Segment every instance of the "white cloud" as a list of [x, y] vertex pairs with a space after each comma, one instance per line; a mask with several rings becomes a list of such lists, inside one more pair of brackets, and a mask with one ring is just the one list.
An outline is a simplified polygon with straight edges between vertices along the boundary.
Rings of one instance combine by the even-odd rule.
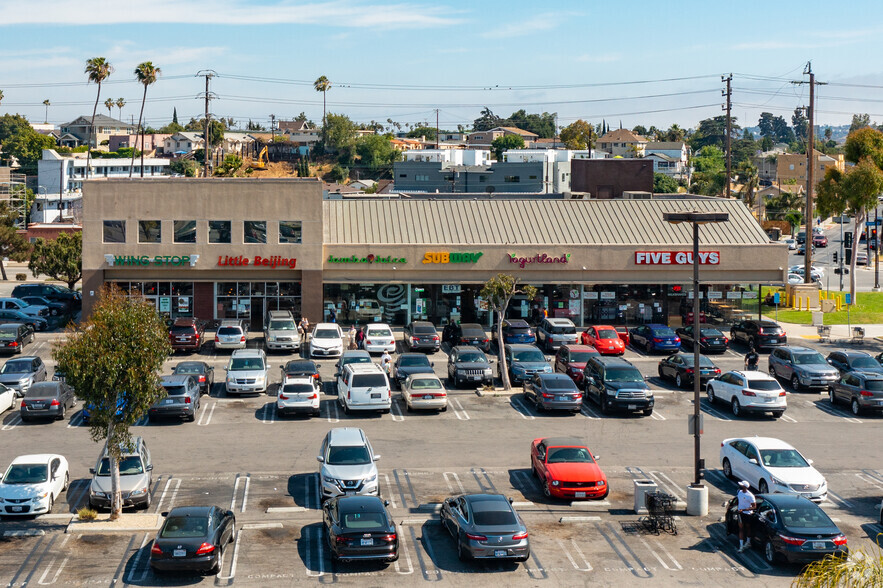
[[483, 33], [482, 37], [495, 39], [525, 36], [531, 34], [541, 31], [547, 31], [558, 27], [562, 20], [568, 17], [562, 13], [548, 13], [537, 15], [528, 20], [508, 23]]
[[0, 14], [4, 14], [1, 25], [63, 25], [152, 24], [251, 25], [307, 24], [348, 28], [414, 28], [446, 26], [456, 23], [445, 8], [413, 3], [372, 4], [358, 0], [339, 0], [323, 3], [306, 3], [293, 0], [272, 0], [266, 4], [258, 4], [253, 1], [241, 0], [154, 0], [147, 2], [108, 0], [89, 1], [87, 8], [81, 0], [41, 0], [39, 10], [19, 0], [0, 0]]

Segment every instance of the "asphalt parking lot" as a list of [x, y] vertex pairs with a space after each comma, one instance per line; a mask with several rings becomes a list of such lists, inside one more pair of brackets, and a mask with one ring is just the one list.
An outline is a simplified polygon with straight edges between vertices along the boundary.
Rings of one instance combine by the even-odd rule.
[[[723, 476], [717, 459], [721, 441], [728, 437], [758, 435], [778, 437], [798, 447], [826, 475], [831, 491], [823, 507], [847, 535], [850, 547], [872, 546], [872, 538], [883, 531], [877, 521], [883, 490], [880, 438], [883, 416], [853, 416], [845, 407], [831, 407], [823, 394], [788, 390], [788, 408], [782, 419], [734, 416], [724, 407], [701, 404], [706, 419], [702, 450], [708, 466], [709, 515], [703, 518], [680, 516], [677, 536], [644, 534], [635, 528], [633, 480], [650, 479], [682, 501], [692, 477], [692, 438], [687, 434], [686, 417], [692, 410], [692, 394], [657, 378], [658, 359], [630, 349], [625, 354], [643, 371], [658, 398], [653, 416], [601, 415], [596, 405], [588, 404], [576, 415], [538, 413], [519, 396], [478, 397], [473, 390], [449, 391], [450, 410], [443, 413], [408, 413], [397, 398], [389, 415], [347, 416], [335, 406], [334, 360], [319, 360], [324, 386], [320, 418], [275, 418], [273, 385], [267, 395], [228, 399], [223, 390], [223, 369], [230, 352], [215, 352], [210, 344], [199, 354], [170, 356], [167, 372], [176, 362], [199, 357], [215, 367], [216, 382], [210, 397], [203, 397], [195, 423], [139, 423], [132, 430], [146, 439], [155, 463], [150, 512], [163, 512], [176, 505], [215, 504], [235, 511], [239, 533], [233, 549], [226, 552], [220, 576], [180, 578], [154, 575], [147, 566], [152, 533], [83, 534], [63, 532], [70, 514], [86, 502], [91, 468], [99, 452], [78, 410], [70, 412], [66, 421], [22, 424], [16, 409], [0, 415], [0, 460], [4, 468], [17, 454], [59, 452], [70, 461], [71, 486], [52, 514], [35, 520], [4, 520], [0, 537], [0, 583], [7, 586], [39, 585], [289, 585], [307, 583], [370, 584], [440, 582], [452, 585], [620, 585], [624, 583], [788, 586], [799, 568], [793, 566], [769, 567], [757, 551], [738, 553], [735, 537], [727, 537], [722, 523], [723, 503], [736, 492], [736, 485]], [[399, 527], [401, 558], [390, 566], [332, 564], [324, 540], [319, 509], [316, 453], [327, 429], [342, 426], [363, 427], [378, 454], [382, 492]], [[453, 542], [437, 521], [437, 506], [447, 495], [481, 491], [499, 492], [512, 497], [530, 532], [532, 556], [526, 564], [461, 563]], [[534, 437], [572, 434], [587, 440], [608, 477], [611, 493], [605, 501], [573, 504], [546, 499], [530, 471], [528, 449]], [[36, 344], [26, 349], [53, 366], [50, 347], [64, 335], [39, 332]], [[723, 370], [742, 367], [742, 349], [711, 358]], [[270, 352], [271, 376], [279, 382], [279, 367], [292, 356]], [[443, 376], [447, 358], [443, 352], [432, 355], [436, 372]], [[833, 346], [806, 342], [826, 354]], [[766, 369], [765, 353], [759, 367]]]

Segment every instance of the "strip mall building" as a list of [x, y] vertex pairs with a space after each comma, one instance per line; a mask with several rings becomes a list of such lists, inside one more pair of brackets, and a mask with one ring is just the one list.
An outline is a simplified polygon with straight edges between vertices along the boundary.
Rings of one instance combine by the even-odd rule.
[[786, 276], [787, 252], [785, 245], [772, 243], [745, 207], [737, 201], [720, 199], [596, 200], [481, 198], [477, 199], [383, 198], [325, 200], [319, 180], [232, 179], [92, 180], [84, 185], [83, 295], [86, 312], [96, 302], [101, 285], [113, 282], [131, 295], [147, 298], [165, 315], [208, 319], [241, 318], [259, 330], [268, 310], [288, 309], [317, 323], [334, 309], [339, 322], [384, 322], [398, 326], [422, 318], [441, 326], [451, 321], [490, 323], [494, 320], [479, 293], [484, 282], [501, 271], [540, 288], [536, 299], [515, 296], [508, 316], [535, 320], [544, 308], [550, 316], [571, 318], [578, 326], [596, 323], [635, 324], [653, 322], [679, 325], [692, 302], [692, 232], [690, 226], [665, 223], [663, 212], [691, 210], [729, 212], [730, 221], [700, 228], [701, 295], [704, 312], [723, 321], [737, 319], [744, 308], [757, 305], [758, 284], [781, 284]]

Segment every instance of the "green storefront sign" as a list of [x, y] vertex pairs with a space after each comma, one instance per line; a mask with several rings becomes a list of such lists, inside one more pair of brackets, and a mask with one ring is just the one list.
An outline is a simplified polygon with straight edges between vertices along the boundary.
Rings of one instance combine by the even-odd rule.
[[365, 256], [358, 256], [354, 255], [346, 257], [341, 257], [329, 256], [326, 263], [356, 263], [375, 264], [407, 263], [407, 259], [402, 257], [386, 256], [377, 256], [373, 254], [369, 254]]
[[175, 267], [186, 266], [190, 266], [194, 260], [191, 256], [184, 255], [182, 256], [163, 256], [159, 255], [155, 256], [127, 256], [116, 255], [112, 256], [105, 256], [113, 259], [112, 266], [171, 266]]

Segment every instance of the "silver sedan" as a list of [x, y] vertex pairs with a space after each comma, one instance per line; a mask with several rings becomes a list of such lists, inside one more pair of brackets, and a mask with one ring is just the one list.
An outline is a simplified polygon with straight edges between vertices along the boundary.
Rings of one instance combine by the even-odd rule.
[[523, 393], [525, 400], [533, 403], [538, 411], [549, 410], [565, 410], [577, 413], [581, 410], [583, 397], [581, 392], [569, 376], [559, 373], [543, 373], [535, 375], [523, 383]]
[[525, 525], [506, 497], [496, 494], [465, 494], [446, 499], [442, 506], [440, 516], [443, 525], [456, 541], [458, 557], [463, 561], [474, 559], [489, 559], [527, 561], [530, 556], [529, 536]]

